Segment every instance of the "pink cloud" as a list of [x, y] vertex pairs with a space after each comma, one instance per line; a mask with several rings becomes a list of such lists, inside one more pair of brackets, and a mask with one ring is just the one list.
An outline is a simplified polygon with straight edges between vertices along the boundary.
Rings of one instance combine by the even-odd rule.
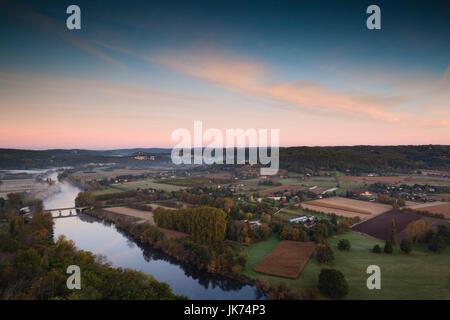
[[166, 53], [154, 57], [146, 58], [152, 62], [157, 62], [167, 66], [177, 72], [184, 73], [236, 92], [279, 101], [288, 104], [293, 111], [300, 107], [341, 113], [343, 114], [364, 116], [381, 121], [402, 124], [422, 126], [446, 126], [450, 119], [436, 119], [424, 117], [419, 117], [409, 112], [395, 110], [414, 100], [412, 97], [402, 95], [374, 94], [338, 91], [323, 85], [309, 81], [285, 82], [272, 80], [273, 74], [264, 66], [249, 59], [229, 58], [224, 55], [211, 53], [188, 52], [181, 55], [173, 55]]

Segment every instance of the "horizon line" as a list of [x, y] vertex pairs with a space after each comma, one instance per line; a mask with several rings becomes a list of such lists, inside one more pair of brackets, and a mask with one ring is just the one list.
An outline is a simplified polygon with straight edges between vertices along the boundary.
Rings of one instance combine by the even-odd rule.
[[[169, 150], [174, 148], [172, 147], [126, 147], [104, 148], [79, 148], [81, 147], [70, 148], [22, 148], [0, 147], [0, 150], [9, 150], [32, 151], [42, 151], [65, 150], [71, 150], [94, 151], [110, 151], [121, 150], [144, 149], [160, 149]], [[450, 147], [450, 144], [435, 144], [429, 143], [431, 144], [385, 144], [387, 145], [382, 144], [378, 145], [372, 144], [365, 144], [343, 145], [299, 145], [279, 146], [280, 149], [293, 148], [299, 148], [303, 147], [316, 148], [339, 147], [362, 147], [360, 146], [369, 147], [392, 147], [415, 146], [417, 147], [422, 146], [441, 146]], [[246, 146], [243, 148], [257, 148], [260, 146], [252, 147]], [[225, 146], [224, 149], [228, 149]], [[266, 146], [269, 148], [270, 146]]]

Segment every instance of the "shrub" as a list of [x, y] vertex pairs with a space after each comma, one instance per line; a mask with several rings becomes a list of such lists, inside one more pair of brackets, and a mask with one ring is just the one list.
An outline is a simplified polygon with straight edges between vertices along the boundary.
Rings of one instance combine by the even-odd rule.
[[381, 247], [377, 244], [373, 247], [372, 252], [375, 253], [381, 253], [382, 251]]
[[442, 237], [442, 239], [448, 244], [446, 245], [450, 245], [450, 230], [449, 230], [447, 225], [438, 225], [437, 228], [437, 232], [438, 236]]
[[392, 244], [390, 241], [386, 241], [384, 248], [384, 253], [389, 253], [387, 254], [393, 253], [393, 249]]
[[319, 276], [318, 288], [321, 293], [329, 297], [337, 299], [341, 298], [348, 294], [348, 284], [345, 279], [343, 274], [339, 271], [334, 269], [322, 269]]
[[400, 244], [400, 248], [403, 252], [407, 253], [407, 254], [411, 252], [412, 248], [412, 242], [408, 239], [403, 239]]
[[333, 261], [334, 257], [334, 255], [333, 251], [329, 245], [324, 243], [320, 244], [318, 244], [316, 248], [317, 258], [320, 263], [324, 263], [327, 264]]
[[446, 249], [447, 245], [447, 244], [444, 237], [441, 235], [437, 235], [437, 234], [433, 236], [428, 245], [429, 250], [433, 251], [434, 252], [438, 252], [443, 250]]
[[339, 239], [338, 246], [339, 250], [350, 250], [351, 246], [349, 240], [347, 239], [341, 239], [340, 241]]

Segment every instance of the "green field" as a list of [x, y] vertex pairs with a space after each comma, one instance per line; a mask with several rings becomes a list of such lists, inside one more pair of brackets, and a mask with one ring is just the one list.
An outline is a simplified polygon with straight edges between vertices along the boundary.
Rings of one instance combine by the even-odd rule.
[[[293, 209], [288, 208], [287, 210], [291, 210], [308, 216], [312, 216], [317, 217], [320, 221], [320, 219], [331, 220], [331, 215], [323, 214], [314, 212], [310, 212], [306, 211], [301, 208], [291, 208]], [[349, 218], [338, 216], [337, 217], [337, 221], [344, 221], [348, 219]], [[281, 211], [280, 213], [277, 213], [277, 215], [281, 213], [282, 213]], [[283, 213], [283, 214], [287, 214], [285, 213]]]
[[280, 179], [279, 182], [283, 185], [299, 185], [299, 186], [304, 182], [297, 178], [292, 178], [291, 177], [284, 179]]
[[[393, 254], [375, 254], [370, 251], [375, 244], [383, 245], [383, 243], [355, 232], [349, 232], [329, 239], [330, 244], [335, 251], [335, 261], [330, 265], [319, 264], [314, 254], [305, 267], [298, 279], [293, 280], [276, 277], [267, 277], [276, 282], [283, 282], [297, 288], [301, 288], [317, 286], [318, 276], [322, 268], [330, 267], [342, 271], [350, 287], [349, 294], [345, 299], [450, 299], [450, 247], [443, 253], [436, 254], [421, 248], [413, 250], [411, 254], [407, 255], [403, 253], [396, 246]], [[257, 263], [274, 249], [280, 241], [277, 236], [273, 236], [267, 241], [253, 244], [244, 250], [249, 254], [243, 274], [252, 278], [264, 277], [253, 270]], [[367, 275], [366, 268], [370, 265], [378, 265], [381, 269], [381, 290], [369, 290], [366, 286]], [[338, 239], [348, 239], [351, 243], [351, 249], [347, 252], [340, 252], [337, 248]]]
[[[323, 187], [328, 187], [330, 188], [338, 186], [337, 178], [332, 176], [322, 177], [317, 177], [313, 176], [304, 181], [301, 181], [301, 185], [302, 185], [308, 188], [311, 187], [316, 186], [320, 188]], [[344, 181], [339, 180], [339, 187], [336, 191], [336, 193], [344, 192], [347, 190], [363, 187], [364, 183], [360, 182], [356, 182]]]
[[145, 188], [155, 188], [153, 189], [168, 191], [168, 192], [175, 191], [186, 188], [186, 187], [167, 184], [155, 182], [155, 179], [143, 179], [141, 180], [133, 181], [121, 184], [113, 185], [101, 190], [93, 191], [94, 195], [98, 195], [114, 193], [126, 191], [135, 190], [138, 188], [144, 189]]
[[298, 216], [291, 214], [283, 212], [279, 212], [274, 215], [276, 217], [277, 217], [281, 218], [285, 220], [289, 220], [294, 218], [298, 218]]

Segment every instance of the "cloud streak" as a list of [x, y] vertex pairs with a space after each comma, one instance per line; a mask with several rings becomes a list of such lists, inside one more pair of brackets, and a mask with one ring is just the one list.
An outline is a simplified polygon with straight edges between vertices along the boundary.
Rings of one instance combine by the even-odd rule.
[[286, 103], [294, 110], [298, 110], [299, 107], [341, 113], [349, 115], [365, 116], [376, 120], [393, 123], [422, 126], [447, 126], [450, 119], [436, 119], [417, 116], [409, 112], [397, 110], [406, 104], [415, 101], [412, 97], [400, 95], [392, 95], [345, 92], [336, 90], [315, 82], [302, 80], [293, 82], [280, 81], [274, 80], [274, 74], [261, 64], [248, 59], [230, 58], [220, 54], [197, 52], [189, 52], [176, 55], [166, 53], [146, 58], [150, 62], [155, 62], [164, 65], [177, 72], [183, 73], [235, 92]]

